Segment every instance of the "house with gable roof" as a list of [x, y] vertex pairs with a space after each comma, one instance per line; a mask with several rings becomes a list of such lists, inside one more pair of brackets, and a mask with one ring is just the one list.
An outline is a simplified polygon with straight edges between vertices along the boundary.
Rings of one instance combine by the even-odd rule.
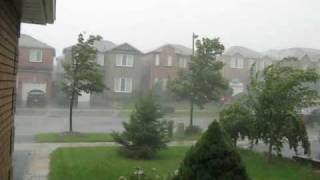
[[171, 80], [177, 78], [180, 69], [187, 69], [189, 63], [191, 59], [192, 51], [191, 49], [182, 45], [176, 44], [166, 44], [158, 48], [149, 52], [145, 56], [145, 58], [148, 63], [149, 69], [148, 76], [149, 88], [153, 88], [157, 83], [163, 89], [161, 90], [166, 90], [168, 80]]
[[144, 78], [147, 71], [146, 66], [146, 62], [143, 58], [143, 54], [140, 50], [128, 43], [122, 43], [124, 44], [117, 45], [109, 49], [105, 50], [103, 54], [104, 62], [103, 68], [105, 84], [107, 88], [104, 93], [93, 94], [91, 97], [91, 104], [96, 105], [103, 105], [108, 104], [114, 100], [128, 99], [134, 94], [139, 92], [145, 90], [147, 86], [146, 82]]
[[17, 79], [17, 104], [21, 105], [25, 105], [26, 103], [28, 93], [32, 90], [41, 90], [46, 93], [48, 99], [51, 97], [52, 81], [52, 74], [54, 63], [55, 53], [55, 49], [51, 46], [31, 36], [25, 34], [21, 34], [19, 40], [19, 55]]

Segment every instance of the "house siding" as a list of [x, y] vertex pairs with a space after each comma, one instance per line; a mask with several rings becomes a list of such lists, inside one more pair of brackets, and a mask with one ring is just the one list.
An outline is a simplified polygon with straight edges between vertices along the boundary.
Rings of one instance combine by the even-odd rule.
[[[159, 80], [168, 79], [172, 80], [177, 78], [178, 77], [178, 73], [181, 68], [179, 66], [179, 58], [183, 58], [187, 60], [187, 62], [190, 62], [190, 56], [178, 54], [176, 53], [174, 48], [169, 46], [163, 48], [161, 52], [153, 52], [149, 54], [148, 53], [148, 58], [150, 58], [150, 69], [151, 67], [150, 78], [149, 87], [151, 88], [154, 86], [156, 77]], [[156, 55], [159, 55], [160, 64], [157, 67], [155, 64]], [[172, 65], [168, 67], [168, 57], [171, 56], [172, 58]]]
[[[105, 64], [105, 85], [111, 89], [107, 92], [107, 95], [108, 99], [118, 99], [127, 98], [131, 97], [132, 94], [142, 90], [141, 86], [141, 82], [144, 70], [143, 69], [143, 65], [142, 56], [141, 54], [134, 51], [118, 51], [120, 50], [116, 51], [107, 52], [105, 56], [106, 63]], [[128, 93], [114, 92], [114, 79], [117, 78], [121, 78], [119, 77], [130, 78], [132, 79], [132, 92]], [[124, 54], [133, 55], [134, 57], [133, 67], [120, 67], [116, 66], [116, 58], [117, 54]]]
[[14, 1], [0, 0], [0, 5], [1, 9], [0, 14], [0, 180], [7, 180], [12, 179], [12, 160], [14, 129], [15, 94], [15, 90], [17, 69], [17, 58], [18, 50], [17, 46], [18, 42], [18, 38], [20, 30], [20, 16], [13, 2]]

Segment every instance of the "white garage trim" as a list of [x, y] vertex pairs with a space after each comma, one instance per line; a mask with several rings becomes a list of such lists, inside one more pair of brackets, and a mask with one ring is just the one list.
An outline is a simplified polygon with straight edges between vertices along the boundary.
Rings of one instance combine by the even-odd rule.
[[26, 101], [27, 100], [27, 96], [30, 91], [33, 90], [41, 90], [45, 92], [46, 94], [47, 90], [47, 84], [45, 83], [22, 83], [22, 101]]

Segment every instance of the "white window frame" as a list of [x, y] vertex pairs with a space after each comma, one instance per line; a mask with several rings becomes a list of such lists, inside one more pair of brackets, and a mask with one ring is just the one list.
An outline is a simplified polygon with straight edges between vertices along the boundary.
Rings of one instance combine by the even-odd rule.
[[166, 79], [162, 79], [162, 90], [165, 91], [167, 90], [167, 87], [168, 79], [164, 78]]
[[125, 93], [131, 93], [132, 91], [132, 82], [133, 84], [132, 78], [129, 78], [122, 77], [118, 78], [114, 78], [114, 92]]
[[266, 65], [266, 63], [263, 59], [261, 62], [260, 60], [260, 69], [261, 71], [265, 69]]
[[167, 66], [171, 67], [173, 63], [173, 59], [172, 56], [168, 56], [167, 61]]
[[231, 60], [230, 67], [233, 68], [238, 69], [242, 69], [243, 68], [244, 60], [245, 59], [239, 58], [232, 58]]
[[249, 59], [248, 64], [248, 68], [250, 69], [253, 65], [255, 62], [255, 60], [251, 59]]
[[155, 79], [154, 77], [154, 85], [156, 85], [159, 81], [160, 80], [156, 77]]
[[179, 58], [179, 67], [182, 68], [187, 68], [187, 59], [185, 58]]
[[97, 61], [97, 65], [98, 64], [102, 66], [104, 66], [104, 54], [102, 53], [97, 53], [97, 58], [96, 56]]
[[160, 66], [160, 56], [161, 55], [157, 54], [155, 56], [155, 66]]
[[[116, 66], [119, 67], [133, 67], [134, 63], [134, 56], [130, 54], [117, 54], [116, 57]], [[124, 59], [125, 58], [127, 59]]]
[[43, 62], [43, 53], [41, 49], [30, 49], [29, 54], [29, 61], [32, 62]]

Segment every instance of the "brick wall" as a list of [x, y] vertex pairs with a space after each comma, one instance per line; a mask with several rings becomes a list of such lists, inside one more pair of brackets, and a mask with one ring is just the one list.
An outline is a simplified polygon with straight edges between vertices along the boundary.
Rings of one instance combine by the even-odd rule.
[[[19, 69], [42, 70], [48, 70], [52, 71], [53, 67], [53, 61], [55, 54], [55, 50], [53, 49], [41, 49], [43, 54], [42, 57], [42, 62], [30, 62], [29, 58], [30, 56], [30, 49], [34, 49], [33, 48], [21, 47], [19, 49], [19, 65], [18, 63]], [[36, 47], [35, 49], [37, 49]]]
[[[150, 57], [151, 59], [151, 68], [150, 87], [154, 85], [156, 77], [159, 81], [160, 81], [164, 79], [168, 79], [172, 80], [177, 78], [180, 67], [179, 66], [179, 59], [181, 58], [185, 58], [189, 63], [190, 59], [190, 56], [183, 56], [176, 53], [174, 48], [170, 47], [163, 47], [162, 51], [159, 53], [154, 53], [147, 55], [149, 59]], [[155, 54], [159, 54], [160, 65], [159, 66], [155, 66]], [[172, 66], [168, 66], [168, 56], [172, 56]]]
[[12, 163], [11, 165], [13, 146], [14, 128], [13, 117], [15, 106], [14, 107], [15, 97], [15, 84], [17, 61], [17, 54], [18, 50], [17, 47], [18, 39], [20, 28], [20, 18], [19, 13], [14, 5], [12, 0], [0, 0], [0, 8], [1, 6], [0, 15], [0, 179], [5, 180], [12, 179]]

